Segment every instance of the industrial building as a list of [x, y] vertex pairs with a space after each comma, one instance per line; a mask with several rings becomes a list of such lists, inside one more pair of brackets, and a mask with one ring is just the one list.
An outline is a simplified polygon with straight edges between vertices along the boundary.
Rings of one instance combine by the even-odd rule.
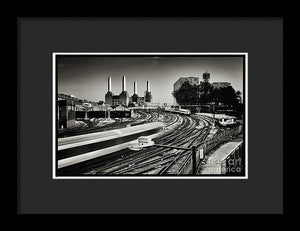
[[176, 91], [181, 87], [183, 83], [187, 81], [192, 85], [197, 85], [198, 87], [199, 83], [199, 77], [180, 77], [174, 84], [174, 91]]
[[152, 97], [150, 87], [150, 81], [147, 81], [147, 89], [145, 95], [145, 102], [151, 103], [152, 101]]
[[80, 99], [70, 96], [62, 94], [58, 94], [57, 101], [57, 119], [58, 117], [57, 126], [59, 128], [65, 128], [73, 126], [75, 123], [76, 118], [75, 111], [77, 106], [82, 104], [82, 102]]
[[137, 93], [137, 83], [138, 82], [134, 81], [134, 93], [130, 98], [129, 96], [129, 101], [130, 103], [134, 103], [136, 105], [140, 105], [144, 103], [145, 101], [145, 97], [139, 97]]
[[213, 82], [212, 85], [213, 87], [218, 89], [227, 87], [231, 86], [231, 83], [225, 82]]
[[[186, 82], [187, 81], [192, 85], [197, 85], [198, 87], [199, 83], [199, 77], [181, 77], [174, 83], [173, 87], [175, 92], [181, 88], [182, 84]], [[177, 102], [174, 96], [174, 104], [177, 105]]]
[[105, 96], [105, 102], [99, 103], [91, 102], [77, 98], [71, 95], [57, 94], [57, 125], [59, 129], [69, 128], [75, 125], [76, 119], [80, 119], [99, 118], [129, 118], [131, 114], [130, 110], [126, 109], [129, 103], [133, 103], [139, 106], [148, 104], [152, 102], [152, 96], [150, 88], [150, 81], [147, 81], [147, 88], [143, 97], [138, 96], [137, 91], [137, 83], [138, 82], [134, 81], [134, 94], [130, 97], [127, 91], [126, 86], [126, 78], [124, 75], [122, 78], [122, 92], [118, 95], [114, 95], [111, 89], [111, 79], [112, 78], [108, 77], [108, 90]]
[[118, 105], [122, 105], [127, 106], [129, 102], [129, 95], [126, 89], [126, 76], [123, 76], [122, 79], [122, 92], [118, 95], [114, 95], [111, 90], [111, 79], [112, 78], [108, 77], [108, 91], [105, 95], [105, 102], [110, 105], [113, 106]]
[[145, 93], [145, 96], [143, 97], [138, 96], [137, 91], [137, 83], [138, 82], [134, 81], [134, 93], [130, 98], [126, 88], [126, 78], [124, 75], [122, 78], [122, 92], [118, 95], [114, 95], [111, 90], [111, 79], [112, 78], [108, 77], [108, 91], [105, 95], [105, 102], [110, 105], [113, 106], [123, 105], [124, 106], [128, 106], [129, 103], [134, 103], [140, 105], [146, 102], [152, 102], [152, 96], [150, 88], [150, 81], [147, 81], [147, 89]]
[[[174, 91], [177, 91], [181, 87], [184, 82], [188, 81], [191, 85], [193, 85], [200, 86], [199, 77], [181, 77], [173, 84]], [[205, 83], [209, 83], [210, 77], [210, 73], [207, 72], [207, 69], [205, 73], [203, 73], [203, 82]], [[217, 84], [220, 83], [222, 88], [225, 84], [229, 84], [230, 86], [230, 83], [220, 82], [214, 82], [213, 85], [215, 84], [216, 87], [220, 86]]]
[[[181, 87], [183, 83], [187, 81], [192, 85], [200, 86], [199, 79], [199, 77], [180, 77], [174, 84], [174, 91], [177, 91]], [[224, 88], [230, 86], [231, 86], [231, 84], [227, 82], [213, 82], [211, 85], [215, 88], [219, 88], [217, 89]], [[206, 72], [203, 73], [203, 83], [209, 83], [210, 79], [210, 73], [206, 71]], [[174, 96], [174, 100], [175, 106], [177, 103], [175, 97]], [[199, 97], [201, 96], [199, 92]]]
[[81, 112], [84, 116], [86, 111], [90, 111], [99, 106], [100, 105], [95, 105], [97, 104], [93, 102], [89, 102], [86, 100], [80, 99], [72, 95], [58, 94], [57, 97], [57, 127], [60, 129], [68, 128], [74, 126], [75, 124], [76, 119]]

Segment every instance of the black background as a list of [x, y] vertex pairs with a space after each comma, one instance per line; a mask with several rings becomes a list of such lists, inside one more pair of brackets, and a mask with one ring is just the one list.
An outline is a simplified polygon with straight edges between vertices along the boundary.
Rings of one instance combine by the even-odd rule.
[[[168, 18], [164, 19], [126, 18], [89, 18], [85, 19], [26, 18], [18, 18], [18, 43], [19, 119], [18, 187], [18, 213], [25, 213], [282, 213], [283, 207], [283, 95], [283, 23], [281, 18]], [[248, 154], [249, 180], [224, 180], [210, 179], [188, 180], [184, 179], [176, 180], [111, 180], [107, 179], [63, 180], [52, 180], [52, 52], [248, 52], [248, 95], [249, 99], [248, 130]]]

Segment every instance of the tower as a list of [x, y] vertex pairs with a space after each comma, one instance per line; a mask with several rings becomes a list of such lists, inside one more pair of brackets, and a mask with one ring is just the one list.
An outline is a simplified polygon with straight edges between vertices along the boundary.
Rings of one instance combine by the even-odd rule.
[[132, 102], [137, 102], [138, 101], [137, 88], [137, 83], [138, 82], [134, 81], [134, 93], [132, 97]]
[[127, 91], [126, 90], [126, 76], [123, 76], [122, 79], [122, 91], [120, 95], [119, 96], [119, 103], [125, 106], [127, 106], [129, 101], [129, 96]]
[[123, 76], [122, 79], [122, 91], [126, 91], [126, 76]]
[[111, 92], [111, 79], [112, 78], [108, 77], [108, 92]]
[[147, 80], [147, 88], [145, 96], [145, 102], [151, 102], [152, 101], [152, 97], [150, 87], [150, 81]]
[[108, 91], [105, 95], [105, 102], [110, 105], [112, 106], [113, 104], [113, 94], [111, 90], [111, 79], [112, 78], [108, 77]]
[[134, 81], [134, 94], [138, 95], [137, 94], [137, 83], [138, 82]]
[[207, 72], [207, 69], [205, 73], [203, 73], [203, 79], [204, 83], [208, 83], [210, 78], [210, 73]]

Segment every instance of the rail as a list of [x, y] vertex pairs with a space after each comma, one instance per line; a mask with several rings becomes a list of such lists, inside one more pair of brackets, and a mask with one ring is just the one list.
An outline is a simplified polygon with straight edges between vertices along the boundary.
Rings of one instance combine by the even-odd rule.
[[[191, 172], [193, 168], [198, 170], [200, 166], [202, 161], [208, 154], [211, 150], [220, 145], [220, 144], [230, 140], [240, 134], [239, 128], [235, 126], [235, 128], [229, 130], [225, 130], [215, 135], [215, 136], [201, 142], [197, 144], [195, 144], [196, 151], [194, 156], [192, 152], [188, 154], [186, 159], [183, 163], [183, 164], [179, 170], [178, 174], [187, 174]], [[194, 169], [193, 172], [195, 171]]]

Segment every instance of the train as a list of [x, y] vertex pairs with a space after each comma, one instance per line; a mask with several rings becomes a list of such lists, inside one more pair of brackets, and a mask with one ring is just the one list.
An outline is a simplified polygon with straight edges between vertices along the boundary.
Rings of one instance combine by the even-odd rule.
[[142, 136], [148, 136], [151, 138], [155, 138], [159, 133], [165, 129], [165, 124], [161, 122], [153, 122], [150, 123], [129, 127], [107, 131], [91, 133], [82, 135], [74, 136], [63, 138], [59, 138], [57, 143], [58, 145], [56, 156], [58, 163], [58, 169], [63, 168], [83, 162], [119, 151], [127, 148], [130, 143], [135, 140]]
[[216, 124], [221, 127], [229, 127], [236, 126], [237, 124], [237, 122], [236, 117], [232, 116], [224, 115], [219, 115], [221, 116], [216, 116], [215, 119]]
[[167, 112], [178, 114], [187, 115], [191, 115], [191, 111], [189, 109], [173, 108], [165, 108], [164, 111]]

